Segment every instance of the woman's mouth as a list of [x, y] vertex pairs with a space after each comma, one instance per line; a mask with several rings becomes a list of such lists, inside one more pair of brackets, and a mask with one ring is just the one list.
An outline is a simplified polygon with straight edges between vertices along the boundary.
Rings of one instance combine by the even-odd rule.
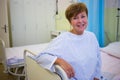
[[86, 24], [82, 23], [82, 27], [83, 26]]
[[83, 23], [78, 25], [76, 26], [78, 27], [84, 27], [86, 25]]

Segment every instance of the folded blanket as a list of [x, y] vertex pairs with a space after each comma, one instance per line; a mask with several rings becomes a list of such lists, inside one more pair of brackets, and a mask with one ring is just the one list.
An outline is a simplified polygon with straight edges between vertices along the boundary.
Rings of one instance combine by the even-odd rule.
[[20, 59], [15, 57], [11, 58], [10, 57], [7, 61], [7, 65], [9, 66], [17, 64], [23, 64], [24, 63], [24, 59]]

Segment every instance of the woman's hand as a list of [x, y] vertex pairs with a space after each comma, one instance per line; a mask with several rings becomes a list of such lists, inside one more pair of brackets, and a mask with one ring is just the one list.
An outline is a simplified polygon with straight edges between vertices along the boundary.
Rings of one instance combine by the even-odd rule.
[[98, 78], [94, 78], [94, 80], [100, 80]]
[[58, 59], [55, 61], [55, 64], [60, 65], [66, 73], [68, 77], [69, 78], [74, 77], [75, 73], [74, 70], [70, 64], [64, 60], [60, 58], [56, 58]]

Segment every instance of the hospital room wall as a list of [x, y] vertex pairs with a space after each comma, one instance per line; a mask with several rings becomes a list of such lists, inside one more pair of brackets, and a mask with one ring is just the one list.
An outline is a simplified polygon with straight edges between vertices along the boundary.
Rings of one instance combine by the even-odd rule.
[[[110, 1], [106, 0], [105, 1], [105, 9], [104, 13], [105, 11], [104, 16], [105, 14], [104, 19], [105, 23], [104, 21], [105, 25], [104, 23], [105, 37], [105, 45], [110, 44], [108, 43], [116, 41], [117, 29], [117, 24], [119, 27], [119, 31], [118, 29], [119, 32], [118, 33], [119, 37], [118, 35], [118, 41], [120, 41], [120, 26], [117, 21], [118, 21], [117, 18], [118, 20], [117, 15], [118, 17], [118, 12], [117, 8], [120, 8], [120, 0], [108, 0]], [[120, 16], [120, 13], [119, 14]], [[119, 22], [120, 24], [120, 21]]]
[[[65, 17], [65, 11], [66, 7], [72, 3], [70, 0], [58, 0], [58, 5], [57, 3], [58, 10], [58, 14], [56, 14], [56, 30], [61, 31], [67, 31], [71, 29], [69, 28], [71, 28], [69, 23]], [[75, 0], [73, 1], [77, 2]]]
[[105, 43], [107, 46], [107, 44], [116, 40], [116, 32], [117, 22], [116, 13], [116, 9], [112, 8], [113, 9], [107, 8], [109, 9], [105, 9], [105, 19], [104, 17], [105, 21], [105, 28], [104, 26], [105, 34]]

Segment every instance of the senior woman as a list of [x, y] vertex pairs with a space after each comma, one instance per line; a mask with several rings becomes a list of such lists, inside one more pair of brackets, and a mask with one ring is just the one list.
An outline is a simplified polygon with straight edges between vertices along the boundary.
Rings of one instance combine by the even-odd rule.
[[94, 34], [91, 32], [85, 30], [88, 24], [88, 11], [86, 5], [83, 3], [72, 3], [66, 10], [65, 15], [70, 24], [71, 24], [72, 28], [70, 31], [65, 32], [61, 34], [57, 37], [51, 41], [50, 45], [41, 53], [38, 55], [36, 59], [38, 63], [39, 63], [46, 68], [52, 70], [54, 64], [60, 65], [66, 73], [70, 80], [100, 80], [101, 72], [101, 59], [99, 49], [99, 45], [97, 40]]

